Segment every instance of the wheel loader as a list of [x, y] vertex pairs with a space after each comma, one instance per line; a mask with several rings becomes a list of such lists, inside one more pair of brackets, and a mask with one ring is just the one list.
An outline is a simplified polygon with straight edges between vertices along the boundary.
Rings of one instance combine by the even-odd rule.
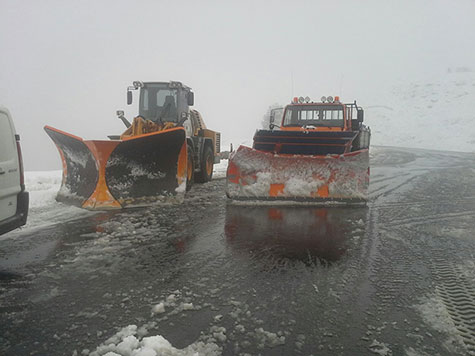
[[369, 181], [369, 151], [370, 129], [363, 124], [364, 110], [355, 103], [343, 104], [338, 97], [322, 97], [321, 102], [312, 102], [309, 97], [294, 98], [290, 104], [284, 108], [280, 123], [275, 122], [277, 108], [271, 112], [269, 130], [257, 130], [253, 139], [253, 147], [240, 146], [230, 157], [227, 170], [226, 192], [228, 197], [234, 200], [300, 201], [316, 203], [366, 203]]
[[163, 202], [182, 202], [185, 194], [191, 187], [194, 182], [206, 182], [212, 179], [214, 163], [219, 163], [220, 141], [220, 133], [207, 129], [199, 112], [190, 108], [194, 103], [194, 94], [191, 89], [179, 82], [145, 82], [135, 81], [127, 90], [127, 104], [132, 104], [133, 98], [132, 91], [139, 91], [138, 116], [130, 123], [125, 117], [123, 111], [117, 111], [117, 116], [126, 125], [126, 130], [120, 135], [111, 135], [108, 140], [87, 140], [46, 125], [45, 130], [57, 146], [61, 157], [63, 168], [62, 184], [56, 198], [59, 201], [75, 205], [92, 210], [116, 209], [147, 205]]

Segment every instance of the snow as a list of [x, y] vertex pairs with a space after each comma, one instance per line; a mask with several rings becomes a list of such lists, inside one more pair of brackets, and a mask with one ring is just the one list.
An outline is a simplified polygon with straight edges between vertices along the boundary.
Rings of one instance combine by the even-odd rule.
[[372, 133], [371, 142], [375, 145], [421, 148], [448, 151], [475, 152], [475, 111], [473, 105], [475, 101], [475, 72], [449, 69], [438, 77], [431, 81], [416, 81], [392, 84], [387, 88], [381, 88], [380, 93], [376, 98], [355, 98], [365, 111], [365, 123], [371, 127]]
[[30, 208], [35, 208], [56, 203], [55, 197], [60, 188], [62, 179], [62, 171], [58, 170], [54, 171], [43, 171], [25, 172], [25, 184], [29, 193], [30, 202], [29, 203]]
[[420, 299], [420, 303], [414, 306], [415, 310], [419, 312], [425, 322], [434, 329], [448, 336], [447, 340], [445, 340], [444, 345], [451, 354], [456, 354], [458, 349], [464, 349], [464, 343], [460, 336], [452, 319], [443, 301], [437, 294], [434, 294]]
[[186, 190], [186, 180], [185, 180], [176, 188], [175, 189], [176, 193], [184, 193]]
[[377, 354], [381, 356], [388, 356], [392, 355], [392, 351], [389, 349], [387, 345], [376, 340], [373, 340], [372, 344], [369, 347], [370, 351], [375, 354]]
[[213, 177], [213, 179], [220, 179], [225, 178], [227, 169], [228, 161], [227, 159], [222, 159], [221, 158], [220, 163], [214, 164]]
[[165, 305], [162, 301], [161, 303], [155, 305], [152, 309], [152, 313], [155, 314], [164, 313], [165, 311]]
[[212, 342], [207, 342], [199, 341], [194, 343], [183, 349], [177, 349], [167, 340], [163, 336], [158, 335], [140, 338], [136, 325], [129, 325], [121, 330], [98, 347], [92, 352], [87, 354], [91, 356], [157, 356], [161, 355], [174, 356], [216, 356], [221, 354], [221, 348], [216, 344]]
[[28, 217], [26, 225], [21, 228], [0, 236], [0, 240], [11, 238], [15, 238], [25, 233], [29, 233], [34, 230], [55, 224], [59, 222], [63, 222], [93, 214], [86, 210], [56, 202], [55, 198], [61, 186], [62, 178], [62, 171], [57, 170], [53, 171], [25, 171], [25, 183], [26, 189], [29, 193], [29, 206]]

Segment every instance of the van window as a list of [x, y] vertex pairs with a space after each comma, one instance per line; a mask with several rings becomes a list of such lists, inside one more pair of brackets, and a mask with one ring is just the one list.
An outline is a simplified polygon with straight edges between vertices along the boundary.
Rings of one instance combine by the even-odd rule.
[[4, 113], [0, 113], [0, 162], [8, 161], [14, 159], [16, 152], [14, 137], [10, 123], [9, 119]]

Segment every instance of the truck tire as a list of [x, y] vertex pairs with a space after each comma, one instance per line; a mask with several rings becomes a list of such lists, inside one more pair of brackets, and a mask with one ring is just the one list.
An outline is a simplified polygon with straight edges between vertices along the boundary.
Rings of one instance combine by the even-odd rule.
[[196, 181], [200, 183], [204, 183], [209, 181], [212, 179], [214, 160], [214, 156], [213, 149], [208, 145], [206, 145], [204, 149], [200, 166], [201, 166], [201, 171], [196, 173]]
[[186, 191], [190, 190], [194, 182], [194, 166], [195, 168], [194, 159], [194, 152], [193, 148], [189, 145], [188, 144], [187, 151], [187, 176], [186, 187]]

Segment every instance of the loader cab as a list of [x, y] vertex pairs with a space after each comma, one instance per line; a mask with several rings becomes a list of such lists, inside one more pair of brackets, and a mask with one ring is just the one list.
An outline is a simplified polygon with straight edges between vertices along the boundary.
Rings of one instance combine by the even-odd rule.
[[157, 123], [173, 122], [179, 124], [183, 124], [189, 116], [189, 106], [194, 105], [194, 95], [190, 88], [185, 86], [179, 82], [150, 82], [144, 83], [135, 81], [133, 87], [129, 87], [128, 94], [128, 104], [132, 102], [130, 89], [140, 89], [139, 106], [139, 116]]

